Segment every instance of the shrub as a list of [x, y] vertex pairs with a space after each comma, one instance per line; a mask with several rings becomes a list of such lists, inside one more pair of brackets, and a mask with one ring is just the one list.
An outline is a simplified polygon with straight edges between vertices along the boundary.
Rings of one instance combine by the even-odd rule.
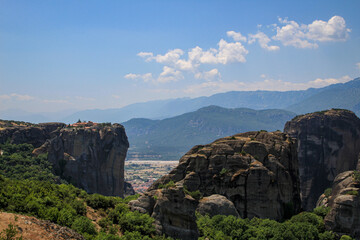
[[74, 209], [70, 208], [64, 208], [59, 212], [57, 222], [61, 225], [71, 227], [72, 224], [76, 215], [76, 211]]
[[85, 216], [87, 211], [83, 201], [75, 200], [73, 200], [70, 205], [71, 205], [72, 208], [76, 211], [77, 215], [81, 215]]
[[221, 175], [219, 176], [221, 176], [225, 175], [228, 171], [226, 168], [222, 168], [222, 169], [219, 174]]
[[95, 209], [98, 209], [103, 208], [101, 209], [113, 208], [116, 204], [120, 202], [121, 200], [114, 197], [109, 197], [105, 196], [95, 193], [96, 194], [91, 194], [86, 197], [86, 201], [87, 205]]
[[324, 195], [327, 197], [329, 197], [330, 196], [332, 192], [332, 188], [328, 188], [324, 191]]
[[357, 196], [359, 194], [357, 190], [352, 190], [347, 192], [346, 191], [346, 195], [352, 195]]
[[353, 175], [352, 175], [355, 182], [360, 183], [360, 171], [355, 170], [353, 173]]
[[100, 227], [106, 230], [110, 227], [109, 226], [113, 225], [112, 224], [110, 220], [111, 219], [105, 218], [101, 218], [103, 219], [100, 219], [98, 223]]
[[337, 239], [336, 235], [332, 232], [327, 231], [323, 233], [320, 233], [319, 236], [319, 240], [333, 240]]
[[351, 240], [354, 239], [349, 236], [347, 235], [342, 235], [340, 239], [341, 240]]
[[121, 238], [117, 236], [110, 234], [104, 233], [106, 232], [102, 232], [98, 234], [94, 239], [95, 240], [120, 240]]
[[90, 235], [96, 235], [96, 233], [97, 233], [94, 225], [91, 220], [83, 216], [76, 218], [71, 227], [73, 229], [79, 233], [82, 233], [80, 234], [86, 233]]
[[172, 181], [170, 181], [166, 184], [159, 184], [158, 188], [161, 189], [165, 188], [166, 189], [170, 188], [175, 187], [175, 185], [174, 181], [170, 180]]
[[325, 228], [323, 219], [315, 214], [313, 213], [307, 212], [303, 212], [301, 213], [296, 215], [292, 217], [289, 221], [293, 223], [310, 223], [311, 225], [316, 227], [319, 231], [323, 232]]
[[315, 214], [323, 218], [329, 213], [330, 209], [330, 207], [321, 206], [316, 208], [313, 211]]

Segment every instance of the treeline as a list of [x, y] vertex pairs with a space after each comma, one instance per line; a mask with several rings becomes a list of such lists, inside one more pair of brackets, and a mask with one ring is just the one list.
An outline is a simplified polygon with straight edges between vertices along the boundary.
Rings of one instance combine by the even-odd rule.
[[232, 216], [228, 216], [218, 215], [211, 218], [207, 216], [197, 216], [197, 223], [200, 233], [200, 239], [215, 239], [219, 240], [250, 239], [254, 240], [256, 239], [265, 240], [269, 239], [274, 240], [295, 240], [299, 239], [306, 240], [332, 240], [339, 239], [344, 240], [353, 239], [350, 237], [345, 235], [341, 237], [330, 231], [325, 231], [324, 221], [323, 218], [329, 209], [322, 207], [318, 208], [314, 209], [314, 212], [303, 212], [292, 217], [288, 220], [281, 223], [273, 220], [253, 218], [254, 219], [242, 219]]

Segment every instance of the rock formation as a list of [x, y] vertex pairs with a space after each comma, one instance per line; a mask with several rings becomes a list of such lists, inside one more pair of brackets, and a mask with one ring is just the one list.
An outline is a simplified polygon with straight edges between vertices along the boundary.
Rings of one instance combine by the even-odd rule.
[[216, 215], [227, 215], [225, 216], [232, 215], [238, 217], [239, 217], [239, 215], [233, 203], [224, 196], [217, 194], [210, 195], [212, 196], [202, 198], [199, 202], [199, 204], [196, 210], [198, 212], [202, 215], [206, 215], [207, 214], [211, 217], [215, 216]]
[[327, 111], [313, 113], [295, 117], [294, 119], [286, 123], [284, 132], [298, 139], [297, 152], [298, 150], [300, 180], [301, 190], [302, 206], [304, 210], [312, 210], [315, 206], [318, 198], [323, 193], [325, 189], [331, 187], [332, 182], [339, 173], [349, 170], [355, 170], [357, 163], [357, 159], [360, 149], [360, 120], [355, 114], [347, 110], [332, 109]]
[[34, 124], [23, 122], [10, 121], [0, 120], [0, 144], [8, 142], [12, 144], [18, 144], [27, 143], [32, 144], [35, 148], [32, 154], [36, 155], [48, 153], [48, 159], [53, 165], [56, 174], [90, 193], [99, 193], [105, 195], [127, 196], [135, 193], [130, 183], [124, 182], [124, 162], [129, 145], [124, 127], [119, 124], [100, 124], [89, 122], [80, 122], [68, 126], [63, 123], [48, 123]]
[[181, 158], [177, 167], [157, 181], [140, 198], [129, 203], [131, 209], [149, 213], [155, 220], [156, 227], [159, 233], [164, 233], [174, 238], [187, 239], [196, 239], [198, 235], [195, 219], [195, 210], [211, 215], [219, 213], [228, 215], [232, 214], [244, 218], [249, 217], [269, 218], [279, 220], [292, 213], [300, 211], [300, 193], [296, 147], [295, 141], [282, 132], [269, 132], [260, 131], [239, 134], [217, 140], [211, 144], [195, 146]]
[[56, 173], [76, 186], [84, 189], [90, 193], [99, 193], [105, 195], [124, 196], [124, 162], [129, 145], [124, 127], [119, 124], [114, 124], [110, 126], [95, 126], [83, 128], [79, 127], [69, 127], [61, 129], [60, 134], [54, 138], [46, 142], [41, 148], [33, 151], [43, 152], [45, 148], [48, 153], [48, 159], [53, 165]]
[[32, 144], [35, 148], [39, 147], [44, 144], [46, 140], [56, 136], [63, 127], [67, 126], [63, 123], [52, 123], [30, 124], [16, 124], [14, 123], [7, 127], [0, 126], [0, 145], [8, 141], [12, 144], [18, 144], [27, 143]]
[[360, 239], [360, 198], [359, 193], [360, 187], [360, 183], [355, 181], [353, 173], [355, 171], [348, 171], [341, 173], [335, 178], [334, 182], [330, 196], [326, 197], [323, 194], [319, 199], [317, 206], [326, 206], [330, 207], [330, 212], [326, 215], [325, 220], [325, 225], [326, 229], [342, 234], [350, 235], [357, 239]]

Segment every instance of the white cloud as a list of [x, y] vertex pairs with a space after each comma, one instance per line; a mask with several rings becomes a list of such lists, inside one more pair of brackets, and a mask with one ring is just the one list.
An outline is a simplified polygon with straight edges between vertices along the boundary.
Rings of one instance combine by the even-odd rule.
[[183, 78], [183, 76], [181, 72], [173, 68], [166, 66], [163, 67], [163, 72], [160, 74], [158, 80], [157, 78], [157, 82], [162, 83], [170, 82], [172, 81], [176, 81]]
[[256, 41], [257, 40], [260, 46], [265, 49], [271, 51], [275, 51], [280, 49], [279, 46], [272, 45], [268, 45], [268, 43], [272, 40], [264, 33], [259, 31], [257, 34], [249, 34], [249, 41], [248, 41], [250, 44]]
[[291, 21], [283, 20], [279, 17], [279, 22], [284, 23], [286, 23], [286, 25], [282, 27], [277, 27], [277, 33], [273, 38], [274, 40], [278, 40], [279, 41], [285, 46], [293, 46], [299, 48], [316, 48], [319, 46], [315, 43], [311, 43], [307, 40], [306, 39], [306, 34], [303, 32], [306, 30], [306, 26], [301, 26], [297, 23], [295, 21]]
[[340, 78], [330, 78], [324, 79], [318, 78], [314, 80], [306, 82], [296, 83], [281, 80], [281, 79], [276, 80], [274, 79], [266, 79], [262, 81], [252, 82], [248, 83], [248, 82], [235, 81], [229, 82], [225, 82], [221, 80], [215, 81], [210, 81], [198, 84], [195, 84], [190, 86], [183, 91], [188, 94], [206, 95], [210, 95], [215, 93], [231, 91], [254, 91], [258, 90], [279, 91], [304, 90], [310, 88], [318, 88], [327, 86], [333, 84], [340, 83], [344, 83], [352, 79], [347, 75]]
[[247, 40], [245, 36], [244, 36], [239, 32], [231, 31], [227, 31], [227, 36], [231, 37], [231, 39], [232, 37], [234, 41], [241, 41], [246, 42]]
[[188, 54], [190, 61], [196, 64], [226, 64], [236, 62], [246, 62], [245, 56], [248, 54], [248, 50], [246, 50], [244, 46], [239, 42], [229, 43], [222, 39], [218, 42], [219, 49], [214, 49], [212, 48], [206, 51], [204, 51], [198, 46], [192, 49]]
[[45, 99], [41, 101], [45, 103], [50, 103], [63, 104], [67, 104], [71, 103], [67, 100], [57, 99], [59, 100], [53, 100]]
[[152, 73], [141, 74], [137, 74], [129, 73], [124, 76], [124, 78], [133, 80], [137, 80], [140, 79], [144, 81], [144, 82], [148, 82], [153, 80]]
[[13, 93], [9, 96], [16, 98], [17, 100], [26, 101], [32, 100], [36, 98], [33, 97], [28, 95], [24, 95]]
[[346, 24], [344, 18], [343, 18], [339, 16], [334, 16], [327, 22], [320, 20], [316, 20], [312, 23], [307, 26], [308, 27], [307, 38], [310, 39], [322, 42], [327, 41], [343, 41], [347, 39], [349, 35], [350, 29], [346, 28]]
[[[148, 62], [154, 61], [165, 65], [162, 72], [157, 79], [153, 79], [152, 75], [145, 75], [130, 73], [124, 76], [127, 79], [142, 79], [145, 81], [151, 81], [154, 83], [163, 83], [180, 80], [184, 78], [183, 73], [185, 71], [192, 73], [196, 79], [210, 79], [220, 75], [217, 69], [213, 69], [207, 72], [199, 72], [198, 69], [202, 64], [226, 64], [236, 62], [246, 62], [245, 56], [249, 53], [248, 52], [245, 47], [239, 42], [228, 42], [222, 39], [218, 43], [218, 49], [212, 48], [204, 50], [198, 46], [189, 50], [187, 53], [187, 59], [184, 51], [180, 49], [173, 49], [162, 55], [161, 54], [155, 55], [151, 52], [141, 52], [137, 54]], [[239, 33], [230, 30], [227, 34], [235, 39], [247, 40]]]
[[130, 74], [126, 74], [124, 77], [124, 78], [129, 79], [137, 79], [141, 77], [141, 74], [137, 74], [129, 73]]
[[235, 81], [231, 82], [225, 82], [221, 80], [217, 80], [219, 81], [209, 81], [198, 84], [195, 84], [188, 87], [183, 91], [188, 94], [207, 95], [211, 95], [215, 93], [238, 90], [239, 91], [244, 90], [243, 87], [247, 85], [246, 84], [242, 82]]
[[360, 62], [359, 62], [355, 64], [358, 69], [360, 69]]
[[199, 72], [195, 74], [195, 78], [200, 79], [210, 80], [216, 78], [220, 78], [221, 76], [218, 70], [218, 69], [215, 68], [211, 70], [206, 72]]
[[93, 98], [79, 96], [75, 96], [76, 101], [77, 100], [84, 101], [94, 101], [97, 99]]
[[34, 100], [35, 98], [35, 97], [27, 95], [23, 95], [15, 93], [10, 94], [0, 95], [0, 99], [7, 100], [13, 99], [16, 100], [23, 101], [27, 101]]
[[0, 99], [5, 100], [7, 100], [11, 98], [10, 96], [5, 94], [6, 95], [0, 95]]
[[279, 27], [278, 25], [276, 28], [277, 34], [272, 38], [281, 42], [284, 46], [293, 46], [299, 48], [317, 48], [318, 46], [317, 42], [334, 41], [345, 41], [349, 35], [350, 29], [346, 28], [346, 24], [344, 19], [340, 16], [334, 16], [328, 21], [316, 20], [309, 24], [299, 24], [294, 21], [289, 21], [286, 19], [278, 18], [279, 22], [285, 26]]
[[330, 78], [324, 79], [318, 78], [312, 81], [308, 82], [309, 87], [312, 87], [317, 88], [327, 86], [332, 84], [343, 83], [347, 82], [351, 80], [350, 76], [347, 75], [337, 79], [335, 78]]
[[152, 60], [153, 56], [153, 53], [149, 52], [141, 52], [137, 54], [139, 56], [143, 58], [145, 58], [145, 59], [147, 62]]

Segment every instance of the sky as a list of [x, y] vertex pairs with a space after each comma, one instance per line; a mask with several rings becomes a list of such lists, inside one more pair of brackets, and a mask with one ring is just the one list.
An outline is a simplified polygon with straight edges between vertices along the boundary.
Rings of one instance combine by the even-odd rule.
[[349, 81], [360, 76], [360, 0], [280, 1], [276, 0], [232, 1], [186, 1], [162, 0], [127, 1], [33, 0], [0, 0], [0, 110], [15, 109], [33, 112], [54, 112], [70, 110], [119, 108], [132, 103], [161, 99], [206, 96], [225, 91], [274, 90], [282, 91], [306, 89], [310, 87], [322, 87], [331, 84]]

